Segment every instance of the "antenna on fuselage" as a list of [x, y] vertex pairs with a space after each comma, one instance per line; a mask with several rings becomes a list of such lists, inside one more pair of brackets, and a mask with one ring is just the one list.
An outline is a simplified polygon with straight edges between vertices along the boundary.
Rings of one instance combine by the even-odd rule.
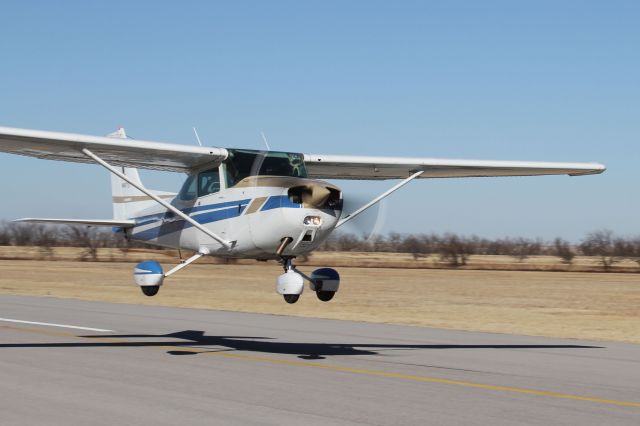
[[267, 150], [270, 151], [271, 149], [268, 142], [266, 137], [264, 133], [265, 132], [260, 132], [265, 145], [266, 145]]
[[203, 146], [198, 134], [198, 133], [195, 127], [193, 127], [193, 129], [196, 139], [198, 143], [201, 147]]

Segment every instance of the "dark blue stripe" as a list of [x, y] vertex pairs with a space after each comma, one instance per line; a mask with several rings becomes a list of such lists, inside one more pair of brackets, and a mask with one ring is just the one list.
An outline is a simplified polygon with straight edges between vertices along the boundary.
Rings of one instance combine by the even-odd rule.
[[244, 205], [246, 206], [252, 199], [242, 199], [244, 200], [239, 200], [226, 202], [217, 204], [213, 204], [204, 206], [199, 206], [185, 209], [181, 210], [185, 213], [189, 214], [189, 213], [201, 211], [209, 209], [229, 207], [233, 206]]
[[[244, 200], [239, 200], [201, 206], [180, 209], [183, 213], [188, 214], [200, 211], [211, 209], [228, 207], [232, 206], [245, 205], [249, 203], [252, 199], [242, 199]], [[136, 225], [139, 226], [149, 223], [164, 219], [169, 219], [175, 217], [175, 213], [168, 211], [149, 215], [132, 218], [136, 221]]]
[[[192, 227], [193, 225], [181, 219], [175, 221], [162, 223], [160, 226], [136, 233], [132, 235], [132, 238], [140, 240], [149, 240]], [[239, 216], [245, 209], [247, 205], [245, 203], [244, 205], [236, 206], [232, 208], [214, 211], [192, 216], [192, 218], [201, 224], [206, 224]]]
[[[237, 217], [245, 210], [251, 199], [246, 199], [184, 209], [180, 210], [187, 214], [194, 212], [215, 208], [234, 206], [233, 208], [224, 209], [191, 216], [194, 219], [201, 224], [205, 224]], [[132, 238], [140, 240], [151, 240], [172, 233], [187, 229], [193, 226], [189, 223], [181, 219], [169, 222], [162, 222], [159, 226], [133, 234]], [[287, 195], [270, 196], [261, 209], [261, 211], [269, 210], [279, 208], [301, 208], [303, 204], [293, 203]], [[150, 223], [174, 218], [175, 214], [171, 212], [166, 212], [135, 218], [137, 227]]]
[[279, 196], [273, 196], [268, 199], [265, 203], [261, 209], [261, 211], [264, 211], [279, 208], [301, 208], [303, 204], [294, 203], [289, 199], [288, 195], [281, 195]]

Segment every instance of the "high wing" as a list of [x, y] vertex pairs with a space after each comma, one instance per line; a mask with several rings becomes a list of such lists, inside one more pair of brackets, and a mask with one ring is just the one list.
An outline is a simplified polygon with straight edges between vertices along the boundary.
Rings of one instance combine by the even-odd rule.
[[[0, 152], [4, 152], [46, 159], [88, 163], [96, 162], [81, 151], [86, 148], [113, 166], [129, 167], [179, 172], [188, 172], [204, 166], [215, 167], [227, 158], [228, 151], [223, 148], [199, 147], [138, 140], [124, 139], [45, 131], [0, 127]], [[602, 173], [606, 167], [597, 163], [558, 163], [438, 159], [420, 158], [346, 156], [304, 154], [305, 162], [310, 178], [375, 180], [388, 179], [403, 179], [418, 171], [423, 171], [421, 178], [515, 176], [553, 175], [559, 174], [581, 175]]]
[[305, 164], [310, 178], [331, 179], [376, 180], [391, 179], [403, 179], [419, 171], [423, 171], [419, 178], [485, 177], [500, 176], [577, 175], [599, 174], [607, 170], [604, 165], [596, 163], [572, 163], [464, 160], [421, 158], [382, 157], [350, 156], [304, 154]]
[[45, 131], [0, 127], [0, 152], [4, 152], [45, 159], [87, 163], [96, 163], [91, 159], [82, 153], [82, 149], [88, 149], [112, 165], [117, 166], [179, 172], [186, 172], [207, 165], [214, 167], [220, 164], [227, 156], [227, 150], [222, 148], [199, 147], [148, 141], [124, 139]]

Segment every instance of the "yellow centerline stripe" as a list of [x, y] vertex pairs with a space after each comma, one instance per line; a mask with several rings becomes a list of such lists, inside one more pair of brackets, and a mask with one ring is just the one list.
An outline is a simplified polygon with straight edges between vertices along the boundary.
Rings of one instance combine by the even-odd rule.
[[[273, 358], [225, 352], [186, 346], [168, 345], [154, 346], [154, 348], [171, 351], [178, 350], [212, 356], [217, 356], [234, 359], [266, 363], [321, 369], [339, 372], [373, 376], [393, 378], [412, 381], [444, 384], [471, 388], [542, 396], [572, 400], [591, 402], [600, 404], [640, 408], [640, 403], [634, 402], [614, 400], [537, 390], [479, 383], [424, 376], [419, 376], [372, 370], [344, 367], [333, 365]], [[11, 326], [0, 326], [9, 329], [59, 336], [84, 338], [71, 333], [57, 332], [32, 328]], [[113, 339], [108, 336], [98, 336], [84, 339], [98, 340], [114, 344], [130, 343], [130, 341], [119, 339]]]
[[[436, 383], [482, 389], [527, 394], [591, 402], [603, 404], [632, 407], [640, 407], [640, 403], [605, 399], [591, 397], [528, 389], [503, 386], [461, 381], [432, 377], [408, 375], [404, 374], [337, 366], [328, 364], [310, 363], [299, 361], [279, 359], [249, 355], [236, 354], [225, 352], [209, 352], [198, 350], [198, 353], [202, 353], [208, 355], [217, 356], [261, 362], [271, 363], [322, 369], [357, 374], [394, 378], [422, 382]], [[178, 348], [185, 350], [184, 346]]]

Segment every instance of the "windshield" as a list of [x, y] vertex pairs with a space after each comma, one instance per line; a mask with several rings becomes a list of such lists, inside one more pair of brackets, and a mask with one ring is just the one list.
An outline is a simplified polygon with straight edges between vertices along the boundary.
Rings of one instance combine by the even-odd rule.
[[226, 161], [227, 181], [227, 186], [231, 187], [241, 180], [249, 176], [285, 176], [307, 178], [307, 172], [305, 166], [303, 154], [269, 151], [265, 152], [249, 150], [228, 149], [229, 155]]

